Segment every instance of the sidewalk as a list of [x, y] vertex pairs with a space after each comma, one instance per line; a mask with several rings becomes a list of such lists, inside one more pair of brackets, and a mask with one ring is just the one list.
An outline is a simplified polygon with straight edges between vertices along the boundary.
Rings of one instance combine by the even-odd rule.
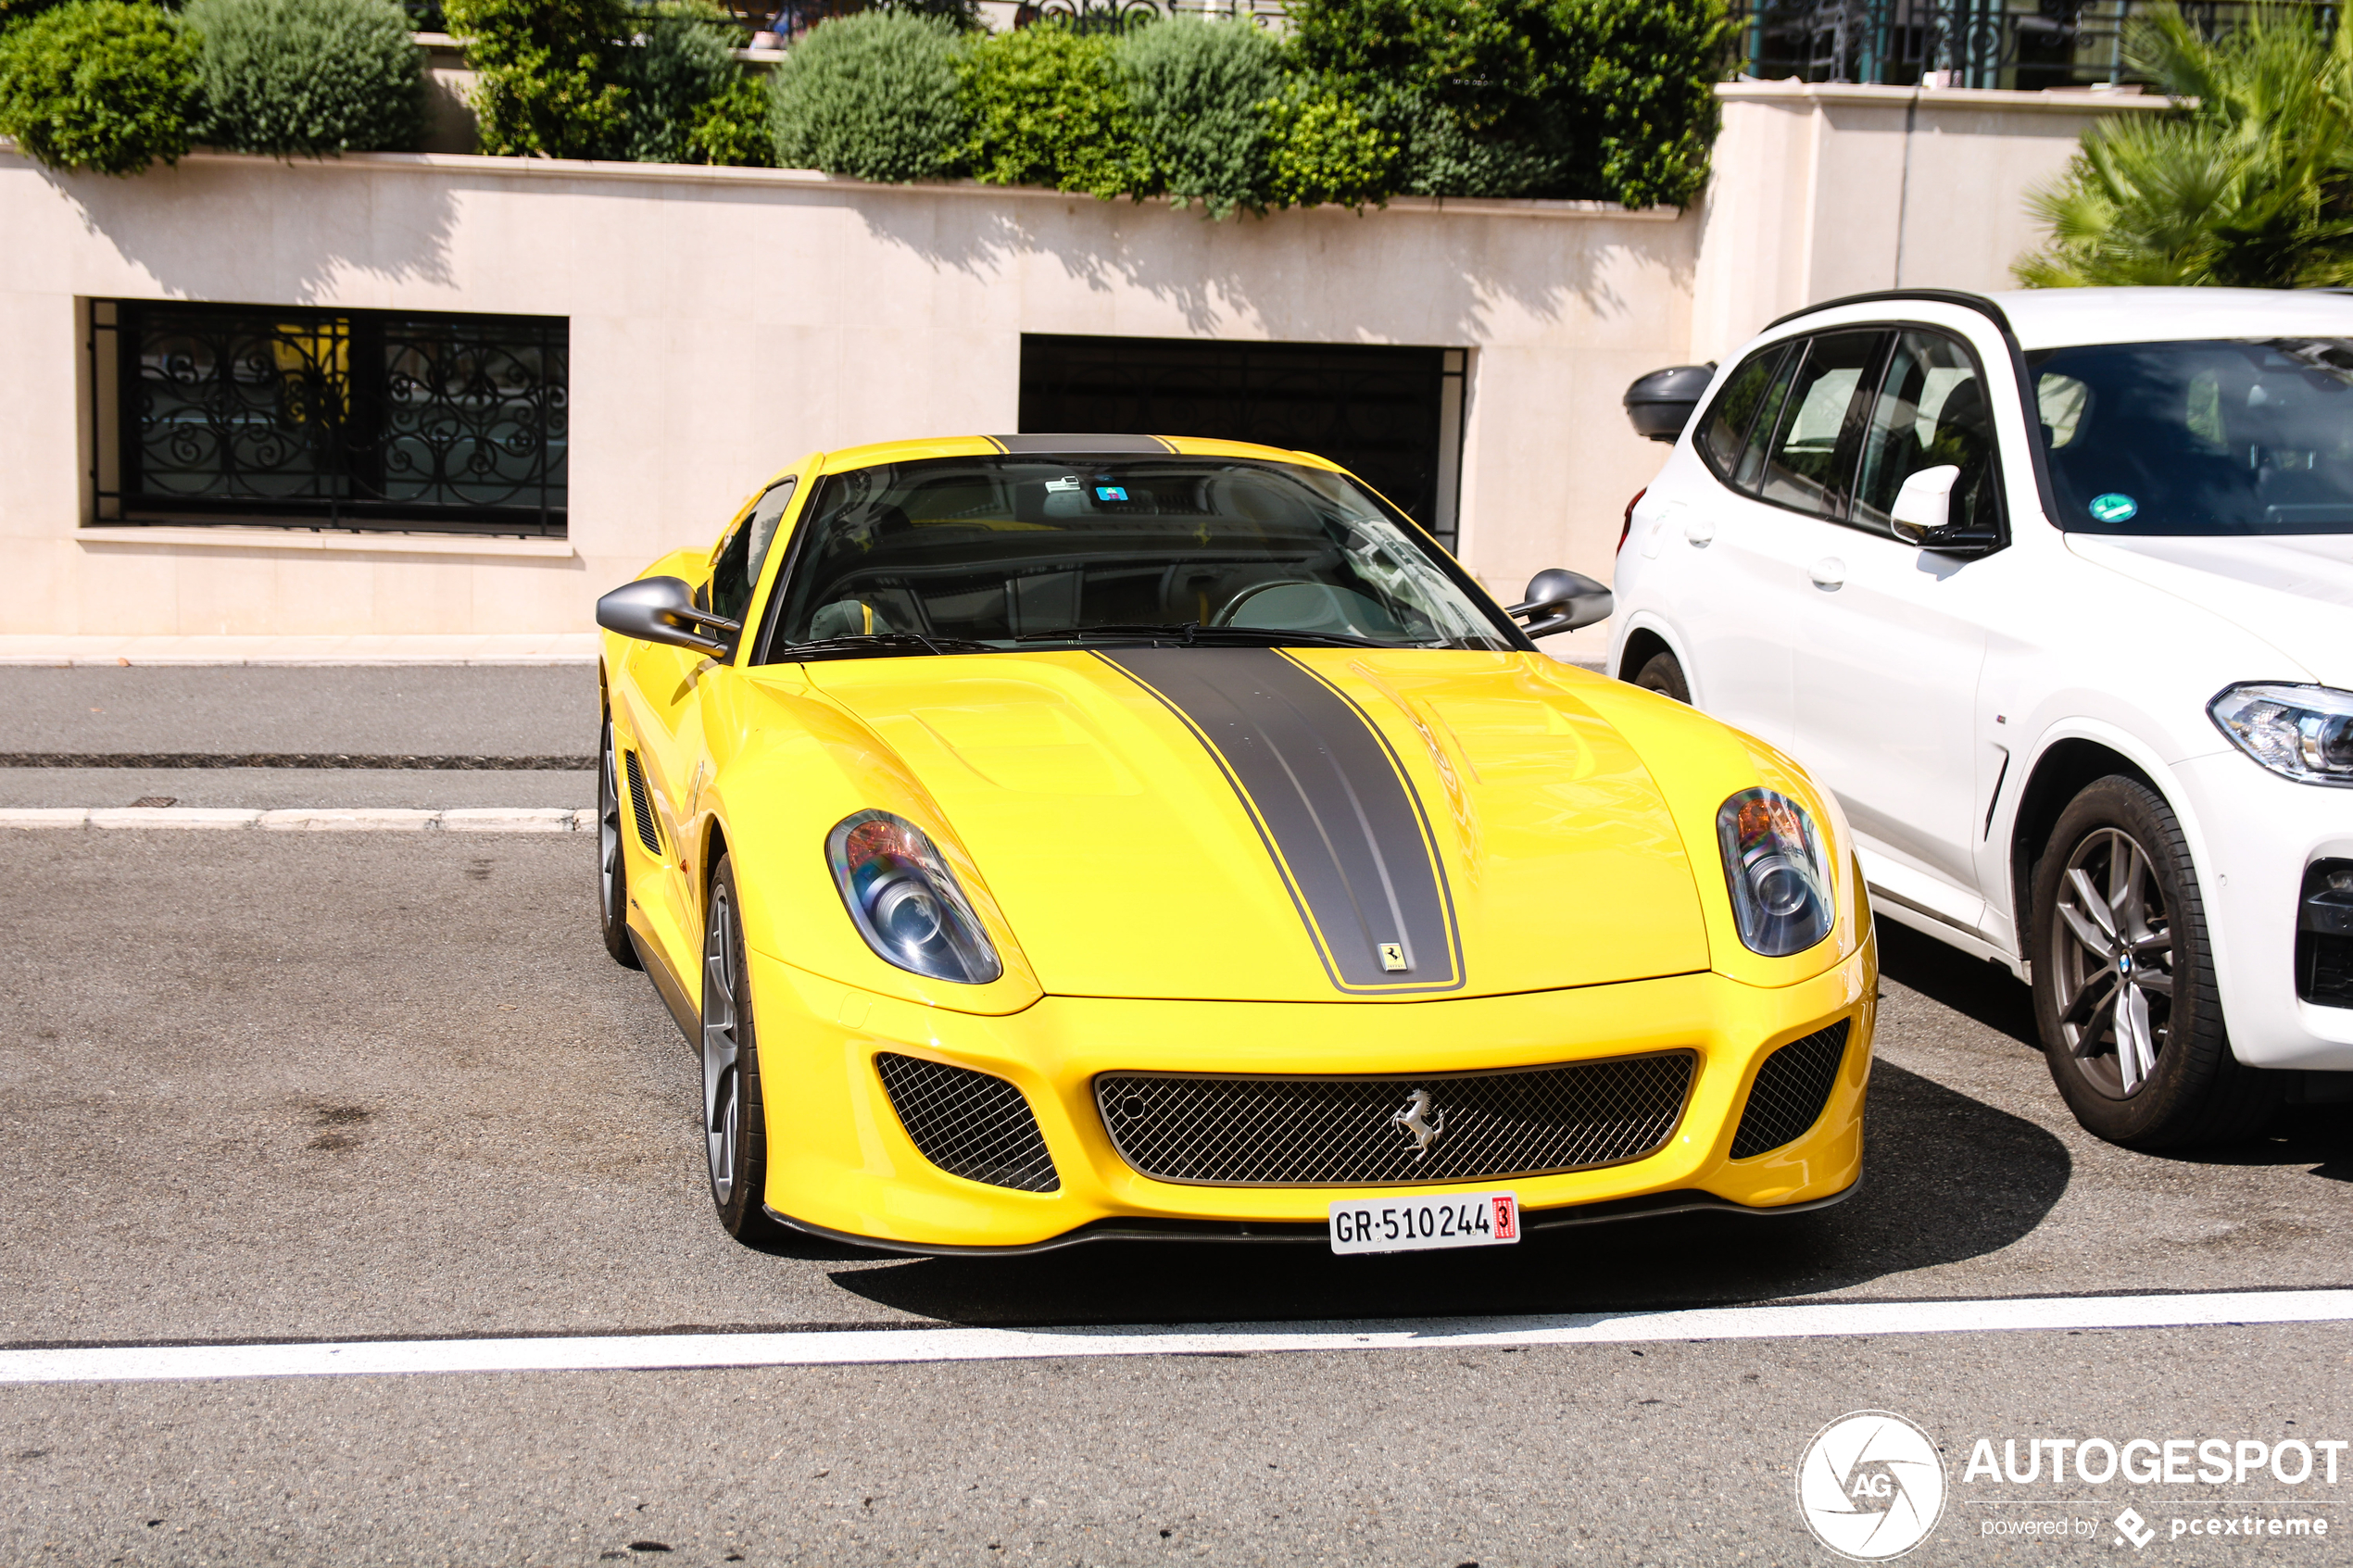
[[597, 659], [597, 633], [578, 633], [459, 635], [264, 636], [0, 634], [0, 665], [37, 666], [114, 665], [592, 665]]

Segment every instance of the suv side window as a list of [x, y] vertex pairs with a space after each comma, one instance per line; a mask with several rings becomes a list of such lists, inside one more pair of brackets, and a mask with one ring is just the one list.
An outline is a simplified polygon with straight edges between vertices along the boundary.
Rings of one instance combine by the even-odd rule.
[[761, 569], [798, 481], [790, 478], [780, 482], [761, 495], [749, 517], [723, 543], [714, 556], [707, 606], [717, 613], [740, 621], [745, 618]]
[[1811, 339], [1781, 407], [1779, 425], [1767, 445], [1754, 492], [1759, 499], [1816, 516], [1836, 519], [1844, 515], [1869, 391], [1888, 334], [1881, 330], [1831, 332]]
[[1944, 333], [1914, 329], [1901, 332], [1876, 395], [1864, 444], [1852, 521], [1869, 532], [1893, 535], [1888, 515], [1906, 478], [1924, 469], [1952, 464], [1961, 470], [1951, 493], [1950, 521], [1957, 526], [1998, 529], [1998, 467], [1983, 375], [1968, 347]]
[[1703, 458], [1718, 477], [1729, 480], [1736, 472], [1752, 427], [1790, 345], [1784, 342], [1768, 346], [1743, 362], [1728, 379], [1694, 441]]

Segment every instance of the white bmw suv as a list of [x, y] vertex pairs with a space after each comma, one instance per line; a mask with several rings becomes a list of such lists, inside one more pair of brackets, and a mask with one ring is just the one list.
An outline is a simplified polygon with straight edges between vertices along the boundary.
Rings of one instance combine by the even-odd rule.
[[2028, 978], [2052, 1075], [2081, 1123], [2103, 1138], [2150, 1148], [2246, 1135], [2279, 1102], [2353, 1100], [2353, 295], [2153, 287], [1989, 295], [1906, 290], [1830, 302], [1776, 321], [1713, 376], [1658, 477], [1630, 508], [1617, 566], [1611, 671], [1697, 706], [1789, 750], [1843, 803], [1881, 913]]

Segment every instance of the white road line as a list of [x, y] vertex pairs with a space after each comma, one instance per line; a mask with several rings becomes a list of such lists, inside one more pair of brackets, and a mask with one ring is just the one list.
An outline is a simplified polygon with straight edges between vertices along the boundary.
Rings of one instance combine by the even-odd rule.
[[594, 831], [598, 822], [594, 808], [472, 808], [442, 809], [300, 808], [273, 809], [183, 808], [0, 808], [0, 830], [100, 828], [113, 830], [261, 829], [274, 831], [408, 831], [568, 833]]
[[0, 1351], [0, 1385], [471, 1372], [598, 1371], [839, 1365], [1219, 1353], [1524, 1347], [1772, 1338], [2353, 1322], [2353, 1289], [2188, 1295], [1917, 1302], [1858, 1302], [1633, 1312], [1287, 1324], [1242, 1323], [1178, 1328], [1086, 1327], [1023, 1330], [961, 1328], [392, 1341], [212, 1347], [124, 1347]]

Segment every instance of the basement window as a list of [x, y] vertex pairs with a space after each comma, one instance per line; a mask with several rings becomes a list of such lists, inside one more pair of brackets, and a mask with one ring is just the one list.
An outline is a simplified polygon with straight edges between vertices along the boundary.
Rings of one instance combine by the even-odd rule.
[[566, 534], [569, 321], [563, 318], [350, 310], [102, 299], [90, 302], [87, 377], [95, 521], [98, 524], [228, 524], [562, 537]]

